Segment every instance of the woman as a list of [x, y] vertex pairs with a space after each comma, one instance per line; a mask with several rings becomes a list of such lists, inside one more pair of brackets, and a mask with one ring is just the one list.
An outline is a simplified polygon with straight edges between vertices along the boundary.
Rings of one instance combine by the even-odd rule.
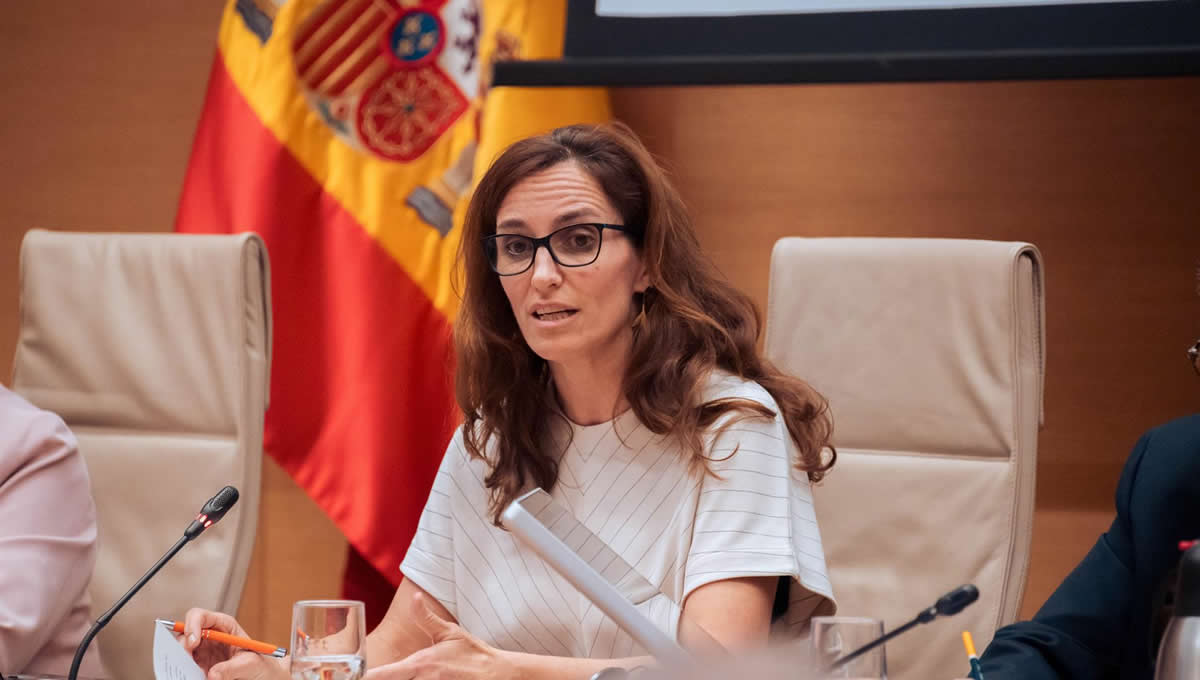
[[[772, 629], [801, 632], [812, 615], [834, 610], [808, 485], [834, 464], [826, 404], [810, 387], [775, 370], [757, 351], [760, 316], [751, 301], [723, 280], [704, 256], [679, 197], [647, 151], [625, 126], [569, 127], [516, 143], [500, 156], [481, 180], [468, 207], [459, 259], [466, 285], [455, 326], [457, 398], [465, 418], [446, 453], [402, 570], [405, 577], [382, 623], [368, 638], [367, 656], [372, 678], [469, 677], [580, 678], [606, 667], [644, 664], [643, 650], [498, 525], [500, 512], [523, 491], [541, 486], [674, 602], [682, 603], [684, 616], [727, 648], [761, 645]], [[254, 654], [240, 654], [211, 668], [210, 678], [250, 678], [278, 674], [280, 666]], [[226, 616], [193, 609], [187, 616], [185, 646], [194, 650], [200, 627], [242, 631]], [[678, 623], [661, 597], [638, 605], [662, 629], [674, 632]], [[685, 629], [679, 634], [683, 644], [701, 644]]]

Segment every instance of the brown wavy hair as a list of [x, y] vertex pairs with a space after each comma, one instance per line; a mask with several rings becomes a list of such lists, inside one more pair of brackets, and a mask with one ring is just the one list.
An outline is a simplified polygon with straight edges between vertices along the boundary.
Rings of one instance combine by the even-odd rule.
[[[760, 384], [775, 400], [800, 455], [794, 466], [815, 483], [833, 466], [837, 455], [830, 443], [832, 424], [825, 399], [803, 381], [779, 372], [757, 349], [762, 317], [753, 301], [727, 282], [703, 253], [684, 205], [661, 168], [629, 128], [619, 123], [601, 126], [570, 126], [516, 142], [499, 156], [479, 182], [467, 209], [458, 262], [463, 296], [454, 327], [456, 354], [456, 398], [464, 416], [463, 439], [468, 455], [487, 461], [491, 516], [498, 525], [502, 510], [531, 484], [551, 490], [559, 477], [556, 452], [544, 450], [547, 416], [563, 414], [549, 385], [549, 366], [527, 346], [497, 275], [492, 271], [479, 239], [495, 232], [498, 210], [509, 191], [523, 179], [560, 163], [574, 162], [597, 181], [624, 220], [644, 261], [650, 284], [640, 300], [644, 314], [635, 328], [632, 352], [622, 383], [623, 394], [641, 423], [654, 433], [672, 436], [681, 446], [693, 469], [710, 472], [702, 437], [721, 415], [735, 411], [746, 417], [774, 418], [775, 413], [758, 402], [732, 398], [701, 403], [702, 393], [714, 368]], [[494, 452], [485, 452], [494, 437]]]

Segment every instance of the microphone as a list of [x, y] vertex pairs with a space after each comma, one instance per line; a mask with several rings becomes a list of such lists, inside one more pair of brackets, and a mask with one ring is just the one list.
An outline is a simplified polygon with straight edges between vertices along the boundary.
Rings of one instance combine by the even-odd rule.
[[836, 669], [876, 647], [918, 625], [930, 622], [938, 616], [953, 616], [978, 599], [980, 593], [974, 584], [965, 584], [947, 593], [938, 599], [935, 604], [919, 613], [914, 619], [834, 661], [828, 670]]
[[234, 486], [225, 486], [204, 505], [195, 519], [185, 530], [184, 534], [189, 540], [193, 539], [210, 526], [220, 520], [226, 513], [239, 499], [239, 492]]
[[213, 524], [220, 520], [237, 501], [239, 497], [237, 489], [232, 486], [225, 486], [204, 505], [193, 522], [186, 528], [181, 538], [107, 611], [101, 615], [87, 632], [76, 650], [68, 676], [68, 680], [77, 680], [78, 672], [87, 648], [98, 633], [129, 600], [171, 559], [188, 543]]

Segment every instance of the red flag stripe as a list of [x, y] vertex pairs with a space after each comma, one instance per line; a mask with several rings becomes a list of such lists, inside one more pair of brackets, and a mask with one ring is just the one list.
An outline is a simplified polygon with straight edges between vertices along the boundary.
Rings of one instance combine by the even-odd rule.
[[344, 33], [339, 39], [340, 45], [322, 48], [323, 53], [305, 73], [306, 82], [316, 83], [313, 89], [326, 93], [331, 96], [339, 96], [344, 93], [335, 87], [327, 87], [324, 82], [334, 78], [341, 80], [339, 72], [349, 70], [355, 73], [361, 73], [374, 60], [387, 58], [382, 52], [382, 40], [387, 30], [386, 17], [376, 8], [370, 8], [364, 16]]
[[[341, 96], [350, 90], [350, 85], [356, 82], [362, 74], [370, 69], [378, 71], [385, 70], [389, 62], [388, 58], [378, 50], [364, 51], [352, 56], [353, 61], [343, 64], [341, 68], [322, 77], [322, 82], [315, 88], [334, 97]], [[382, 38], [385, 29], [381, 29], [369, 37], [368, 41], [376, 45]]]
[[231, 80], [218, 53], [213, 69], [177, 219], [177, 230], [187, 232], [225, 232], [251, 229], [263, 235], [271, 258], [274, 335], [271, 396], [265, 435], [266, 449], [327, 512], [353, 545], [395, 584], [400, 578], [398, 567], [414, 531], [453, 425], [449, 323], [392, 257], [326, 192], [257, 118]]
[[[320, 24], [314, 24], [312, 31], [307, 33], [303, 39], [296, 42], [296, 64], [298, 72], [305, 72], [337, 41], [344, 37], [348, 28], [355, 24], [363, 14], [374, 14], [378, 11], [373, 3], [368, 3], [361, 0], [350, 0], [339, 6], [336, 14]], [[331, 5], [339, 5], [331, 1]]]
[[328, 1], [318, 5], [298, 28], [294, 40], [297, 45], [308, 42], [319, 27], [332, 15], [334, 11], [341, 8], [344, 4], [338, 2]]

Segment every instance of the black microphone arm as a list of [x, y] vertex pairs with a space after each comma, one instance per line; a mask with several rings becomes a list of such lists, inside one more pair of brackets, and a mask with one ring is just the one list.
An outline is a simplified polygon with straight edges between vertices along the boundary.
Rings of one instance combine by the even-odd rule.
[[118, 611], [170, 560], [188, 543], [210, 526], [221, 519], [239, 498], [238, 490], [232, 486], [225, 486], [205, 504], [196, 518], [188, 527], [181, 538], [113, 605], [103, 614], [96, 621], [86, 633], [76, 651], [68, 676], [68, 680], [77, 680], [78, 672], [85, 653], [92, 640], [109, 622]]
[[972, 584], [965, 584], [944, 595], [932, 606], [922, 611], [912, 620], [836, 660], [828, 669], [832, 670], [838, 668], [876, 647], [920, 624], [928, 623], [938, 616], [951, 616], [958, 613], [967, 606], [975, 602], [979, 596], [979, 592], [976, 586]]

